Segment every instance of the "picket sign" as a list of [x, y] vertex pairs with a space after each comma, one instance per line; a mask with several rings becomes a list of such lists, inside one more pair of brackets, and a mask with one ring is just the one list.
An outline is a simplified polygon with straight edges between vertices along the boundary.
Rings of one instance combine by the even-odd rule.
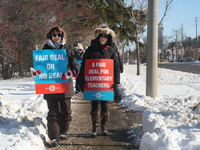
[[68, 80], [62, 80], [62, 73], [63, 75], [66, 71], [67, 73], [67, 58], [66, 49], [50, 49], [46, 50], [34, 50], [33, 53], [34, 68], [35, 70], [39, 70], [41, 71], [41, 75], [35, 77], [35, 84], [36, 94], [47, 94], [64, 93], [68, 93], [69, 91], [69, 87]]
[[85, 73], [84, 77], [86, 82], [84, 86], [84, 97], [83, 95], [84, 100], [107, 100], [109, 101], [114, 100], [114, 93], [113, 89], [114, 79], [114, 61], [111, 59], [86, 59], [85, 62]]
[[81, 66], [82, 60], [76, 60], [79, 65], [80, 68]]

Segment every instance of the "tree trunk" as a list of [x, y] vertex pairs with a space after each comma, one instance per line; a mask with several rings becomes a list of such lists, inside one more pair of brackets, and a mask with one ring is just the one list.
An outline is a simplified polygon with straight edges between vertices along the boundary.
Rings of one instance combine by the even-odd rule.
[[13, 66], [10, 64], [6, 64], [2, 66], [2, 77], [5, 81], [5, 79], [8, 79], [12, 78], [13, 72]]
[[19, 57], [20, 57], [19, 60], [19, 76], [22, 77], [23, 77], [23, 69], [22, 62], [23, 64], [22, 59], [22, 54], [20, 52]]
[[140, 61], [139, 48], [139, 44], [138, 31], [138, 27], [137, 25], [136, 32], [136, 37], [137, 43], [136, 42], [137, 53], [137, 75], [140, 75]]
[[124, 68], [124, 48], [123, 46], [122, 53], [122, 65]]

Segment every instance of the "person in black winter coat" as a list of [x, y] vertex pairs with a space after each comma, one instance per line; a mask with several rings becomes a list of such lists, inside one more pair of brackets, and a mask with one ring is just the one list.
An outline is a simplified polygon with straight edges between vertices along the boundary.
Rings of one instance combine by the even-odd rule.
[[47, 42], [44, 46], [43, 49], [66, 49], [67, 57], [67, 66], [69, 71], [62, 75], [62, 79], [68, 79], [69, 85], [69, 93], [51, 94], [44, 94], [44, 98], [45, 100], [46, 98], [49, 111], [48, 114], [47, 119], [48, 135], [51, 141], [51, 146], [57, 146], [59, 141], [67, 138], [67, 131], [68, 133], [70, 123], [72, 119], [71, 114], [72, 113], [71, 108], [71, 97], [74, 96], [74, 91], [72, 77], [76, 76], [79, 73], [80, 69], [78, 63], [77, 63], [75, 58], [70, 49], [70, 47], [67, 47], [65, 43], [66, 39], [64, 30], [59, 27], [54, 27], [46, 34], [46, 38]]
[[[85, 82], [84, 76], [85, 62], [86, 59], [113, 59], [114, 61], [114, 83], [113, 87], [117, 86], [117, 84], [120, 84], [120, 66], [117, 54], [113, 48], [109, 46], [111, 44], [112, 40], [115, 36], [115, 34], [113, 30], [106, 28], [97, 28], [94, 30], [94, 34], [96, 38], [96, 39], [94, 44], [88, 47], [88, 48], [85, 52], [82, 62], [79, 77], [80, 75], [80, 80], [82, 84], [82, 90], [83, 90]], [[98, 133], [98, 107], [99, 101], [95, 100], [92, 100], [91, 103], [92, 103], [91, 114], [92, 118], [93, 130], [91, 135], [92, 137], [96, 137]], [[107, 111], [108, 113], [108, 101], [100, 101], [101, 109], [101, 130], [103, 135], [106, 136], [109, 134], [106, 128], [106, 127], [108, 116]]]
[[[120, 70], [122, 74], [123, 72], [123, 67], [119, 53], [119, 50], [115, 43], [112, 41], [108, 43], [108, 46], [112, 47], [114, 49], [118, 56], [118, 58], [120, 65]], [[99, 42], [97, 40], [99, 39], [96, 38], [91, 41], [91, 45], [93, 45], [97, 42]], [[105, 28], [110, 29], [108, 27], [104, 26], [100, 27], [103, 28]], [[114, 36], [113, 39], [115, 38]]]
[[77, 49], [78, 48], [76, 52], [75, 50], [75, 55], [74, 55], [77, 61], [78, 60], [82, 60], [83, 56], [85, 52], [83, 47], [81, 43], [78, 43]]
[[[110, 42], [108, 42], [108, 46], [112, 47], [115, 51], [118, 56], [118, 60], [120, 65], [120, 70], [122, 74], [123, 72], [123, 65], [121, 61], [121, 59], [119, 53], [119, 49], [117, 45], [116, 47], [116, 44], [112, 41]], [[118, 88], [119, 87], [115, 86], [114, 91], [114, 100], [117, 102], [121, 101], [121, 95], [119, 93]], [[99, 41], [96, 41], [99, 39], [96, 38], [91, 41], [91, 45], [96, 45], [94, 44]], [[109, 29], [108, 27], [104, 26], [100, 27], [102, 28]], [[111, 38], [113, 39], [116, 37]]]
[[[75, 55], [74, 55], [77, 61], [78, 60], [82, 60], [83, 56], [85, 52], [81, 43], [78, 43], [77, 49], [78, 48], [76, 52], [75, 50]], [[79, 83], [80, 78], [76, 78], [76, 83], [75, 88], [76, 86], [76, 92], [74, 93], [79, 94], [77, 93], [81, 92], [80, 85], [80, 81]]]

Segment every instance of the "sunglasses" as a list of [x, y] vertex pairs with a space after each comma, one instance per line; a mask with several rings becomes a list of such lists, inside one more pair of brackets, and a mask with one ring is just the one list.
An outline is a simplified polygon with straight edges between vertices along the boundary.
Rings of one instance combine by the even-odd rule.
[[58, 33], [58, 34], [53, 33], [55, 34], [50, 34], [54, 37], [59, 36], [57, 37], [62, 37], [62, 34]]
[[78, 51], [82, 51], [82, 49], [78, 49]]
[[108, 38], [108, 35], [104, 34], [106, 35], [100, 35], [100, 38]]

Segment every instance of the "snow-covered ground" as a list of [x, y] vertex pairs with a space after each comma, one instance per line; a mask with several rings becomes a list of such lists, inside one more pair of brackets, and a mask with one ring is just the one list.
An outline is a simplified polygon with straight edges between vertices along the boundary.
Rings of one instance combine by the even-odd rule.
[[[193, 112], [192, 108], [200, 102], [200, 75], [198, 74], [187, 73], [178, 71], [174, 71], [166, 69], [162, 69], [158, 68], [158, 97], [154, 98], [148, 97], [145, 95], [146, 91], [146, 67], [141, 65], [141, 75], [136, 77], [136, 66], [130, 65], [125, 67], [125, 73], [122, 74], [121, 79], [120, 92], [124, 97], [121, 102], [121, 104], [127, 106], [131, 110], [144, 112], [143, 113], [142, 125], [139, 125], [135, 128], [129, 131], [130, 137], [133, 137], [139, 141], [140, 141], [140, 150], [195, 150], [200, 149], [200, 108], [196, 108]], [[144, 132], [141, 140], [137, 135], [143, 134], [139, 132]]]
[[44, 100], [42, 95], [35, 95], [35, 87], [34, 83], [36, 83], [32, 77], [30, 78], [19, 79], [5, 80], [0, 80], [0, 150], [25, 150], [29, 149], [30, 150], [35, 149], [39, 150], [44, 148], [44, 141], [48, 139], [46, 131], [46, 124], [47, 124], [46, 120], [47, 110], [46, 101]]
[[[118, 86], [123, 97], [121, 104], [125, 106], [130, 110], [143, 112], [143, 119], [142, 124], [131, 130], [127, 133], [139, 141], [141, 150], [157, 149], [158, 150], [195, 150], [200, 149], [200, 109], [196, 108], [193, 112], [192, 108], [200, 102], [200, 75], [158, 68], [158, 97], [155, 98], [147, 97], [145, 93], [146, 91], [146, 66], [141, 65], [140, 70], [141, 75], [137, 77], [136, 73], [137, 69], [136, 65], [125, 65], [124, 72], [121, 76], [121, 84]], [[0, 80], [0, 149], [13, 150], [30, 150], [35, 149], [40, 150], [44, 149], [44, 143], [49, 140], [47, 135], [46, 124], [47, 109], [46, 102], [43, 98], [43, 95], [35, 95], [34, 78], [24, 78], [22, 79]], [[143, 134], [142, 138], [139, 137]]]

